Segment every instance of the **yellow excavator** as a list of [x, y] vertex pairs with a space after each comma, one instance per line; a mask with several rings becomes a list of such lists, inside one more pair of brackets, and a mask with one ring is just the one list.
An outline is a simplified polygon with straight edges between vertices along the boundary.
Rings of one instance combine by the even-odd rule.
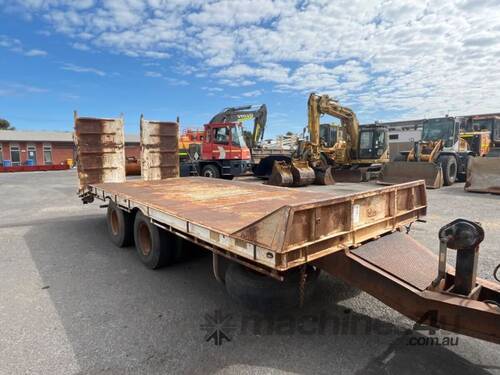
[[[300, 142], [290, 160], [275, 161], [268, 184], [278, 186], [304, 186], [312, 184], [327, 185], [335, 183], [335, 179], [339, 176], [348, 181], [353, 181], [352, 175], [358, 175], [357, 179], [361, 181], [362, 167], [368, 167], [374, 164], [382, 164], [389, 161], [388, 152], [387, 131], [386, 127], [379, 125], [361, 127], [354, 112], [350, 109], [342, 106], [335, 100], [326, 95], [318, 95], [313, 93], [309, 95], [308, 106], [308, 122], [309, 140]], [[324, 114], [332, 116], [340, 120], [340, 126], [338, 130], [339, 136], [333, 146], [321, 138], [320, 116]]]

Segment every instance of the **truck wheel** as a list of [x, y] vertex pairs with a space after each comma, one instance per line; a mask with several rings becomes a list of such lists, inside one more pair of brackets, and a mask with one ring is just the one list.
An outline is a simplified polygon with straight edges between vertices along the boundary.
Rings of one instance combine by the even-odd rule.
[[212, 178], [220, 178], [221, 175], [219, 170], [217, 166], [209, 164], [209, 165], [204, 166], [202, 170], [202, 176]]
[[[266, 312], [298, 306], [300, 300], [299, 285], [300, 271], [296, 269], [289, 271], [283, 282], [278, 281], [268, 276], [256, 272], [239, 264], [233, 262], [229, 266], [225, 274], [225, 279], [226, 289], [229, 295], [244, 306], [250, 309]], [[320, 270], [308, 266], [304, 300], [307, 300], [313, 293]]]
[[130, 246], [133, 242], [133, 216], [129, 213], [123, 210], [114, 202], [110, 201], [108, 205], [107, 212], [107, 223], [108, 233], [111, 240], [116, 246], [121, 247]]
[[456, 159], [452, 156], [447, 155], [439, 158], [439, 161], [441, 165], [443, 173], [444, 186], [451, 186], [455, 182], [457, 174], [457, 164]]
[[136, 215], [134, 223], [134, 238], [137, 252], [142, 263], [151, 269], [156, 269], [166, 265], [172, 262], [176, 251], [174, 241], [172, 241], [171, 234], [164, 231], [150, 222], [150, 220], [139, 211]]

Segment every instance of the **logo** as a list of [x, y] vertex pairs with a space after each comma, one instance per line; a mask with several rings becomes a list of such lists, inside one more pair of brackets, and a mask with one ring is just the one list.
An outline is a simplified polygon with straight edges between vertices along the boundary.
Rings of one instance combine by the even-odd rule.
[[208, 314], [208, 313], [204, 315], [204, 323], [200, 325], [201, 330], [206, 332], [204, 339], [206, 342], [213, 341], [216, 346], [221, 346], [224, 341], [230, 342], [232, 339], [232, 335], [236, 329], [236, 325], [232, 321], [233, 317], [232, 314], [224, 314], [219, 310], [215, 310], [214, 314]]
[[368, 217], [372, 217], [376, 216], [377, 212], [377, 210], [371, 207], [367, 209], [367, 215]]

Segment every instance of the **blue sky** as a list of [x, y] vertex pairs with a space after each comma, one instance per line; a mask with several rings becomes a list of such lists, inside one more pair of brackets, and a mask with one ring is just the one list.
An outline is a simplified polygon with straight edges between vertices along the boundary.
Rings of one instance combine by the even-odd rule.
[[499, 71], [497, 62], [500, 56], [500, 6], [494, 1], [361, 1], [217, 0], [210, 1], [184, 0], [82, 0], [77, 2], [66, 0], [0, 0], [0, 115], [19, 129], [71, 130], [72, 112], [76, 108], [82, 116], [115, 117], [124, 114], [127, 132], [137, 132], [140, 113], [151, 119], [171, 120], [180, 115], [182, 126], [199, 127], [225, 106], [267, 103], [269, 110], [267, 137], [291, 130], [298, 133], [306, 123], [306, 101], [309, 92], [328, 93], [357, 112], [361, 122], [494, 111], [500, 110]]

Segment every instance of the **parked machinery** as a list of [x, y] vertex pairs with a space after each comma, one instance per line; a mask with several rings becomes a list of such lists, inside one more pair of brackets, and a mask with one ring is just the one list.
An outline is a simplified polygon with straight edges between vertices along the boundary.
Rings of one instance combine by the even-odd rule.
[[389, 184], [424, 179], [428, 188], [438, 188], [451, 185], [458, 179], [465, 180], [467, 164], [470, 157], [475, 154], [469, 150], [466, 142], [461, 142], [458, 117], [447, 117], [424, 120], [421, 140], [414, 143], [414, 147], [410, 150], [401, 152], [395, 159], [395, 161], [385, 164], [382, 170], [380, 183]]
[[488, 132], [490, 135], [490, 148], [484, 158], [471, 158], [468, 164], [465, 190], [472, 192], [487, 192], [500, 194], [500, 116], [486, 115], [484, 116], [476, 116], [471, 118], [466, 125], [466, 131], [477, 132]]
[[[274, 163], [273, 171], [269, 180], [269, 184], [279, 186], [305, 186], [313, 183], [322, 185], [334, 183], [334, 175], [341, 175], [340, 171], [346, 171], [361, 176], [362, 172], [359, 167], [388, 162], [387, 128], [378, 125], [372, 126], [360, 127], [356, 115], [351, 109], [342, 106], [327, 95], [318, 95], [313, 93], [309, 96], [308, 105], [308, 122], [309, 140], [299, 142], [298, 147], [289, 161], [278, 161]], [[321, 136], [320, 118], [324, 113], [339, 119], [341, 123], [339, 130], [340, 136], [333, 145], [325, 143]], [[352, 181], [352, 176], [348, 179]]]

